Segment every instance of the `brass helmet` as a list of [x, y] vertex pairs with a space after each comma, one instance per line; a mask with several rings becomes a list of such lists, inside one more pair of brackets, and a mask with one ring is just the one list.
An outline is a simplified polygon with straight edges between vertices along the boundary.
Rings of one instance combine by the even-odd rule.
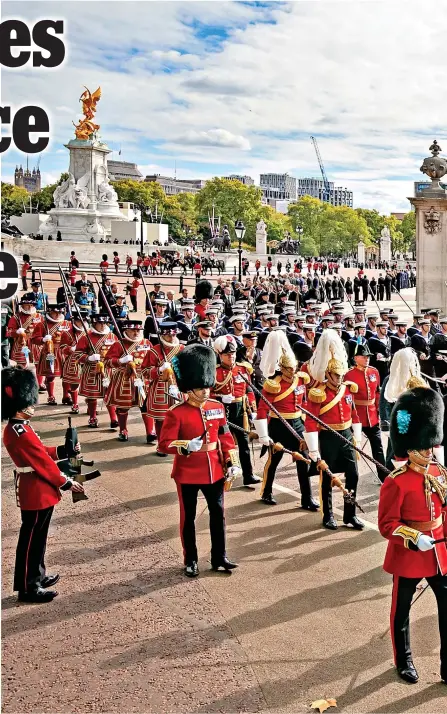
[[297, 366], [297, 361], [293, 355], [289, 352], [287, 352], [283, 347], [282, 353], [279, 359], [278, 364], [281, 371], [284, 369], [291, 369], [296, 370]]
[[342, 376], [347, 372], [345, 364], [341, 361], [335, 358], [331, 358], [328, 363], [327, 368], [327, 372], [333, 373]]

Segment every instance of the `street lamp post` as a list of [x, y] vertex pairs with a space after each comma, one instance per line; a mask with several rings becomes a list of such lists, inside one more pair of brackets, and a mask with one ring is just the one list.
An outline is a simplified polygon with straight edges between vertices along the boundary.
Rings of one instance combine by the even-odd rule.
[[242, 280], [242, 246], [241, 244], [246, 232], [245, 226], [241, 220], [237, 220], [234, 228], [236, 237], [238, 241], [238, 264], [239, 282], [243, 281]]
[[146, 205], [142, 203], [137, 203], [139, 204], [135, 204], [134, 210], [135, 216], [135, 220], [137, 220], [137, 215], [138, 209], [140, 212], [140, 251], [141, 257], [143, 254], [144, 239], [143, 232], [143, 215], [145, 215], [147, 211]]
[[301, 237], [303, 233], [304, 229], [303, 228], [300, 224], [298, 224], [295, 229], [296, 233], [298, 237], [298, 243], [300, 249], [301, 241]]

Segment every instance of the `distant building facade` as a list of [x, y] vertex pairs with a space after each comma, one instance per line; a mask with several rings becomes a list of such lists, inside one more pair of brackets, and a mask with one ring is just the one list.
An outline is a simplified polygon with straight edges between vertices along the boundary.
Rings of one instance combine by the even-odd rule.
[[287, 174], [268, 173], [260, 175], [260, 185], [263, 197], [266, 199], [269, 205], [274, 205], [273, 201], [282, 200], [296, 200], [297, 194], [297, 179]]
[[[323, 201], [325, 197], [325, 187], [322, 179], [310, 178], [301, 178], [297, 180], [297, 194], [298, 200], [304, 196], [310, 196]], [[334, 182], [329, 182], [330, 194], [329, 203], [334, 206], [344, 206], [353, 207], [353, 192], [346, 189], [347, 188], [335, 187]]]
[[41, 191], [41, 176], [39, 168], [31, 170], [28, 167], [24, 170], [21, 165], [16, 167], [14, 175], [14, 180], [15, 186], [26, 189], [30, 193], [35, 193]]
[[167, 195], [171, 196], [183, 193], [189, 193], [196, 194], [206, 185], [206, 180], [196, 179], [187, 180], [183, 179], [178, 179], [171, 177], [162, 176], [158, 174], [145, 176], [144, 182], [154, 182], [159, 184]]
[[108, 160], [107, 165], [109, 176], [112, 181], [126, 180], [143, 181], [143, 176], [139, 170], [137, 164], [131, 162]]
[[243, 184], [249, 186], [254, 185], [254, 180], [251, 176], [244, 175], [230, 174], [232, 175], [222, 177], [222, 178], [230, 180], [237, 180]]

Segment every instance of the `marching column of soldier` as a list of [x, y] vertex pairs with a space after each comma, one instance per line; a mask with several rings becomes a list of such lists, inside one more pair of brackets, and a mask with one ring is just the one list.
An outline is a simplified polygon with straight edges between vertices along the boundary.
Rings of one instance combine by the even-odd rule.
[[[441, 641], [441, 678], [447, 679], [447, 557], [446, 486], [442, 452], [445, 379], [447, 375], [447, 321], [433, 308], [415, 316], [411, 328], [389, 309], [367, 314], [364, 305], [346, 307], [340, 300], [321, 303], [314, 297], [264, 281], [259, 289], [246, 284], [228, 294], [227, 285], [198, 281], [193, 302], [185, 293], [175, 306], [158, 288], [150, 293], [146, 323], [128, 318], [121, 296], [114, 311], [102, 289], [102, 311], [80, 299], [66, 320], [66, 305], [50, 304], [40, 285], [21, 299], [7, 325], [11, 360], [18, 365], [2, 372], [2, 416], [8, 420], [3, 441], [16, 467], [18, 501], [22, 511], [22, 527], [18, 545], [14, 586], [22, 600], [42, 603], [58, 595], [51, 587], [59, 576], [46, 576], [44, 561], [46, 535], [52, 510], [60, 497], [60, 489], [82, 490], [82, 486], [57, 468], [58, 459], [66, 458], [65, 451], [45, 448], [29, 424], [40, 391], [48, 392], [48, 404], [56, 404], [55, 379], [62, 379], [63, 403], [79, 414], [79, 395], [86, 400], [89, 427], [98, 427], [98, 401], [107, 405], [111, 429], [119, 429], [118, 440], [128, 442], [128, 410], [139, 407], [148, 443], [159, 457], [174, 454], [173, 478], [178, 491], [185, 574], [192, 578], [199, 574], [194, 524], [198, 492], [202, 490], [210, 510], [211, 568], [229, 572], [238, 566], [226, 556], [224, 497], [236, 477], [248, 490], [260, 483], [260, 502], [274, 507], [273, 487], [284, 452], [296, 463], [301, 509], [320, 513], [322, 526], [330, 531], [338, 528], [332, 505], [333, 486], [344, 488], [343, 524], [360, 532], [365, 526], [356, 513], [356, 495], [359, 477], [358, 460], [363, 434], [370, 445], [374, 467], [380, 480], [379, 529], [389, 543], [384, 568], [394, 576], [391, 631], [398, 674], [408, 682], [418, 681], [407, 636], [410, 600], [420, 579], [426, 577], [438, 600]], [[266, 459], [262, 480], [255, 474], [249, 444], [256, 438]], [[381, 433], [390, 430], [387, 464], [404, 458], [397, 471], [387, 472]], [[398, 379], [389, 368], [399, 361], [412, 366]], [[36, 544], [32, 523], [42, 523], [41, 540]], [[318, 484], [319, 502], [312, 493], [312, 476]], [[46, 453], [41, 465], [35, 457]], [[337, 474], [345, 477], [344, 487]]]

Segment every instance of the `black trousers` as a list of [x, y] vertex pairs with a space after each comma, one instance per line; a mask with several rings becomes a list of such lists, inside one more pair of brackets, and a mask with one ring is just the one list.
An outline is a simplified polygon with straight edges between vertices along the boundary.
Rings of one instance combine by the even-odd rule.
[[[385, 459], [381, 437], [379, 423], [375, 427], [367, 427], [363, 426], [362, 430], [370, 443], [372, 455], [374, 459], [383, 465], [385, 465]], [[385, 472], [376, 467], [378, 477], [383, 484], [386, 476]]]
[[[390, 620], [391, 634], [394, 652], [394, 659], [397, 667], [404, 667], [412, 658], [410, 643], [409, 618], [412, 599], [418, 585], [422, 578], [408, 578], [400, 576], [393, 576], [393, 587]], [[437, 600], [439, 628], [441, 643], [440, 657], [442, 670], [447, 672], [447, 575], [436, 574], [438, 575], [426, 578]]]
[[198, 561], [198, 555], [196, 541], [195, 521], [196, 515], [198, 492], [202, 492], [206, 500], [209, 512], [209, 523], [211, 539], [211, 563], [219, 563], [225, 555], [225, 539], [224, 494], [224, 478], [210, 484], [177, 484], [177, 488], [180, 506], [180, 532], [183, 549], [185, 566]]
[[[239, 457], [243, 475], [243, 482], [253, 476], [253, 469], [250, 454], [248, 438], [247, 434], [236, 430], [231, 430], [230, 426], [230, 430], [238, 447], [239, 453]], [[242, 402], [237, 402], [225, 406], [228, 421], [232, 422], [237, 426], [243, 427], [244, 410]]]
[[378, 288], [378, 300], [383, 301], [384, 297], [384, 287], [383, 285], [379, 285]]
[[46, 548], [48, 531], [54, 507], [53, 506], [42, 510], [21, 510], [22, 522], [17, 546], [14, 576], [14, 590], [22, 593], [36, 590], [45, 576], [45, 565], [44, 560]]
[[[332, 474], [345, 473], [345, 486], [347, 490], [352, 491], [356, 494], [358, 479], [358, 472], [357, 461], [355, 452], [350, 445], [346, 444], [335, 435], [328, 431], [322, 431], [320, 434], [320, 450], [322, 458], [327, 464]], [[321, 500], [323, 511], [323, 519], [325, 522], [333, 515], [332, 506], [332, 495], [331, 480], [327, 473], [323, 472], [320, 486], [321, 490]], [[355, 505], [347, 503], [344, 501], [344, 509], [343, 520], [347, 521], [355, 515]], [[353, 437], [352, 432], [349, 428], [338, 432], [352, 443]]]
[[134, 311], [136, 312], [137, 310], [137, 296], [135, 295], [130, 295], [130, 300]]
[[[277, 468], [281, 462], [284, 452], [281, 451], [273, 452], [273, 446], [268, 447], [269, 455], [264, 470], [260, 493], [261, 497], [270, 496], [272, 493], [272, 489]], [[299, 451], [299, 442], [287, 429], [278, 418], [271, 418], [269, 423], [268, 432], [270, 437], [274, 443], [279, 442], [286, 448], [295, 451]], [[308, 505], [311, 497], [310, 470], [310, 466], [300, 460], [296, 462], [297, 475], [301, 493], [301, 501], [302, 505]], [[286, 420], [298, 433], [301, 438], [304, 431], [304, 425], [300, 418]], [[307, 452], [302, 455], [307, 457]]]

